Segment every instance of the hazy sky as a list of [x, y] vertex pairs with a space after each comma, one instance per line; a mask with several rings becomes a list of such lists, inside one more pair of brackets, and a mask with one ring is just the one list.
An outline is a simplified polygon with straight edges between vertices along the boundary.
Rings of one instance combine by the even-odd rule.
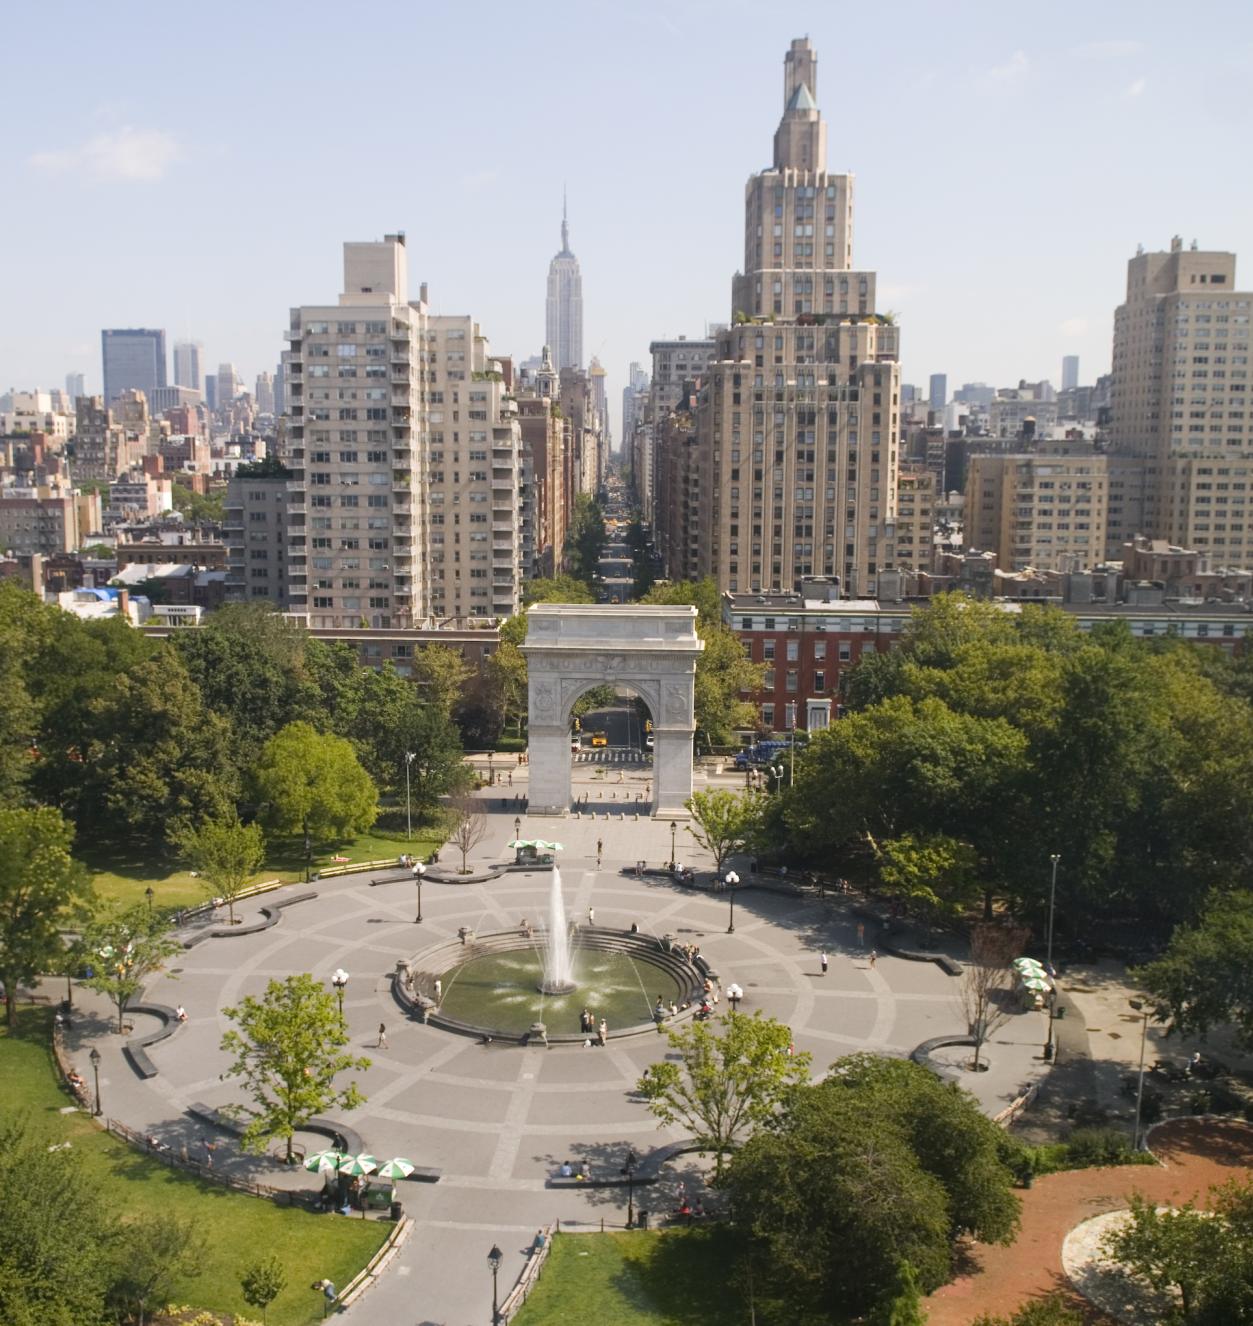
[[340, 290], [341, 241], [407, 231], [413, 287], [428, 280], [434, 310], [475, 315], [496, 352], [526, 357], [543, 342], [546, 264], [558, 247], [562, 183], [569, 185], [572, 246], [583, 264], [586, 354], [602, 358], [616, 408], [630, 360], [647, 361], [648, 341], [728, 320], [731, 276], [742, 260], [744, 180], [768, 163], [782, 99], [782, 58], [792, 37], [808, 34], [819, 55], [818, 101], [829, 124], [830, 168], [856, 174], [854, 263], [879, 271], [879, 307], [899, 313], [906, 382], [946, 371], [950, 382], [1059, 378], [1062, 355], [1079, 353], [1083, 382], [1108, 369], [1111, 321], [1136, 244], [1165, 249], [1173, 233], [1252, 258], [1253, 7], [1247, 1], [1026, 3], [749, 4], [728, 0], [500, 3], [216, 3], [92, 3], [7, 6], [0, 142], [0, 388], [61, 385], [66, 370], [82, 370], [99, 391], [101, 327], [152, 326], [203, 341], [209, 367], [230, 359], [248, 380], [277, 362], [291, 305], [332, 300]]

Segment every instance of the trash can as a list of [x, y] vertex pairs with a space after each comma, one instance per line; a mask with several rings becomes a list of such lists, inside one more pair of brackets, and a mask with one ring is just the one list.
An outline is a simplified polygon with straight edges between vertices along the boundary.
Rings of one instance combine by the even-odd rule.
[[649, 1222], [649, 1211], [645, 1209], [639, 1209], [637, 1224], [639, 1229], [647, 1229]]
[[390, 1205], [390, 1218], [394, 1221], [400, 1221], [403, 1215], [403, 1208], [402, 1203], [398, 1200], [393, 1200]]

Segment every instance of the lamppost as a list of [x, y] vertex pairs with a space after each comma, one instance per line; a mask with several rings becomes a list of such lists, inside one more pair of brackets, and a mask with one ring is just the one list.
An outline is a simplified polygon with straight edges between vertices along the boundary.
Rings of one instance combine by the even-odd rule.
[[499, 1321], [498, 1294], [498, 1273], [503, 1257], [498, 1245], [494, 1244], [486, 1257], [492, 1274], [493, 1285], [492, 1326], [496, 1326]]
[[304, 839], [305, 881], [307, 884], [310, 880], [312, 846], [310, 836], [306, 828]]
[[633, 1177], [637, 1166], [638, 1160], [632, 1148], [629, 1148], [625, 1158], [623, 1166], [620, 1172], [627, 1178], [628, 1192], [628, 1212], [626, 1226], [629, 1230], [634, 1227], [633, 1184]]
[[723, 878], [728, 891], [730, 909], [729, 914], [729, 924], [727, 930], [728, 935], [735, 932], [734, 919], [734, 902], [735, 890], [741, 880], [735, 871], [729, 871]]
[[344, 1015], [343, 1010], [344, 992], [349, 979], [349, 974], [341, 968], [334, 972], [331, 981], [337, 995], [339, 1016], [342, 1023]]
[[1130, 1007], [1142, 1016], [1142, 1028], [1133, 1138], [1133, 1148], [1139, 1150], [1141, 1146], [1140, 1132], [1147, 1032], [1147, 1025], [1152, 1011], [1140, 1000], [1129, 1000]]
[[1052, 963], [1056, 887], [1058, 866], [1061, 858], [1059, 854], [1054, 853], [1050, 857], [1052, 868], [1046, 947], [1046, 969], [1051, 985], [1048, 1004], [1048, 1023], [1046, 1043], [1043, 1055], [1045, 1061], [1052, 1061], [1055, 1053], [1054, 1038], [1054, 1028], [1056, 997], [1055, 971]]
[[520, 840], [521, 822], [520, 817], [515, 817], [514, 823], [515, 835], [515, 841]]
[[489, 786], [494, 786], [494, 751], [488, 751], [489, 775]]
[[149, 920], [151, 921], [153, 914], [154, 889], [149, 885], [145, 890], [145, 895], [147, 902]]
[[781, 782], [784, 772], [782, 765], [769, 766], [768, 772], [775, 780], [775, 793], [778, 794], [781, 789]]
[[99, 1051], [94, 1047], [90, 1051], [89, 1058], [94, 1072], [95, 1094], [95, 1103], [93, 1114], [98, 1117], [102, 1112], [100, 1098], [99, 1073], [99, 1066], [101, 1058]]
[[421, 923], [423, 919], [422, 914], [421, 889], [423, 878], [426, 872], [426, 866], [420, 862], [413, 865], [412, 872], [417, 889], [417, 914], [415, 919], [415, 923]]
[[677, 821], [671, 821], [671, 853], [669, 865], [671, 873], [675, 868], [675, 854], [676, 848], [675, 844], [677, 828]]
[[411, 804], [411, 785], [410, 776], [411, 766], [417, 754], [411, 751], [405, 751], [406, 771], [406, 806], [407, 828], [407, 839], [412, 839]]
[[728, 1000], [734, 1013], [738, 1011], [738, 1003], [743, 997], [743, 990], [736, 982], [728, 986], [726, 991]]

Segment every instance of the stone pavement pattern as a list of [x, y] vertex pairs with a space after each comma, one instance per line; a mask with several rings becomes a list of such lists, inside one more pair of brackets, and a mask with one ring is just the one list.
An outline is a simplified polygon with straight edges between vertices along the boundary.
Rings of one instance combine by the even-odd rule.
[[[357, 1079], [368, 1103], [343, 1118], [381, 1159], [397, 1154], [444, 1171], [441, 1183], [400, 1185], [399, 1194], [417, 1226], [382, 1280], [345, 1315], [361, 1322], [460, 1325], [490, 1316], [491, 1281], [484, 1258], [494, 1241], [505, 1251], [500, 1292], [513, 1285], [537, 1227], [554, 1220], [625, 1221], [625, 1191], [548, 1191], [544, 1180], [566, 1157], [616, 1169], [629, 1146], [643, 1154], [680, 1136], [659, 1127], [632, 1090], [642, 1068], [665, 1051], [655, 1035], [611, 1042], [608, 1048], [488, 1046], [404, 1019], [389, 990], [396, 961], [455, 935], [461, 925], [487, 932], [543, 915], [549, 875], [512, 873], [478, 886], [423, 885], [423, 925], [414, 924], [416, 892], [407, 881], [372, 886], [363, 874], [315, 883], [319, 898], [285, 910], [278, 926], [258, 934], [208, 940], [185, 953], [144, 992], [152, 1000], [186, 1007], [190, 1020], [151, 1052], [160, 1075], [142, 1082], [124, 1060], [104, 1004], [85, 992], [70, 1044], [85, 1075], [90, 1046], [100, 1047], [104, 1112], [200, 1159], [206, 1130], [184, 1113], [192, 1101], [218, 1105], [241, 1099], [238, 1084], [219, 1079], [229, 1060], [218, 1045], [229, 1023], [221, 1011], [278, 977], [305, 970], [326, 981], [338, 966], [351, 973], [344, 1005], [355, 1049], [374, 1061]], [[668, 932], [699, 945], [723, 979], [745, 987], [744, 1010], [776, 1016], [793, 1028], [797, 1049], [811, 1051], [819, 1075], [833, 1059], [863, 1048], [901, 1056], [929, 1037], [963, 1030], [957, 983], [934, 966], [881, 956], [871, 970], [851, 916], [837, 904], [743, 888], [736, 897], [736, 933], [727, 935], [727, 895], [681, 889], [666, 878], [634, 878], [633, 862], [669, 859], [670, 825], [620, 814], [612, 818], [524, 819], [522, 835], [558, 838], [568, 914], [580, 919], [593, 904], [598, 925]], [[992, 1072], [962, 1076], [991, 1113], [1003, 1106], [1040, 1067], [1043, 1020], [1023, 1013], [991, 1045]], [[312, 1185], [313, 1175], [289, 1173], [270, 1158], [242, 1157], [228, 1139], [220, 1139], [214, 1166], [278, 1185]], [[501, 809], [496, 796], [479, 858], [500, 860], [513, 833], [514, 808]], [[699, 1183], [702, 1163], [688, 1156], [670, 1170], [669, 1188], [641, 1190], [641, 1205], [662, 1210], [678, 1182]], [[680, 825], [677, 855], [692, 866], [709, 868]], [[388, 1049], [374, 1049], [379, 1022], [387, 1026]], [[819, 954], [825, 947], [832, 958], [828, 976], [820, 974]], [[604, 839], [603, 867], [596, 867], [596, 839]]]

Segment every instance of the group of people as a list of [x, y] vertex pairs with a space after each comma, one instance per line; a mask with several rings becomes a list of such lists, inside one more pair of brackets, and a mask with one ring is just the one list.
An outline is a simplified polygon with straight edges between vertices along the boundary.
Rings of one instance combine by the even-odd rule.
[[588, 1008], [584, 1007], [580, 1014], [580, 1030], [585, 1036], [585, 1047], [590, 1047], [593, 1032], [600, 1046], [604, 1047], [607, 1043], [608, 1028], [606, 1019], [602, 1017], [598, 1023], [595, 1017]]

